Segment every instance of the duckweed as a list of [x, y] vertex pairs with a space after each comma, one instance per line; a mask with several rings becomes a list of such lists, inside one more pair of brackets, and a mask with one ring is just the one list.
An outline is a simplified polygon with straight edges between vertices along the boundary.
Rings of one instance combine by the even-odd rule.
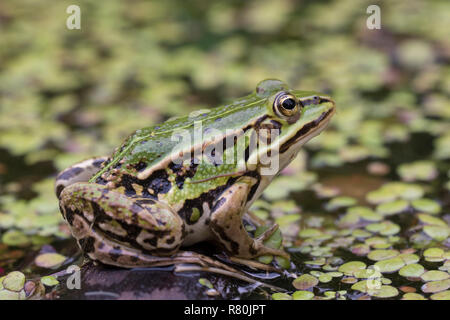
[[310, 300], [314, 298], [314, 293], [313, 293], [309, 291], [305, 291], [301, 290], [302, 291], [295, 291], [292, 295], [292, 299], [295, 300]]
[[423, 295], [416, 293], [405, 293], [402, 298], [402, 300], [427, 300]]
[[406, 277], [420, 277], [425, 271], [424, 267], [422, 265], [415, 263], [404, 266], [399, 271], [399, 273], [400, 275]]
[[19, 292], [23, 289], [25, 282], [25, 275], [22, 273], [18, 271], [13, 271], [6, 275], [2, 280], [2, 285], [4, 289], [11, 291]]
[[358, 271], [366, 268], [366, 264], [364, 262], [358, 261], [353, 261], [345, 263], [339, 267], [338, 271], [348, 276], [352, 276]]
[[396, 250], [384, 250], [380, 249], [378, 250], [374, 250], [370, 252], [367, 256], [368, 258], [372, 260], [377, 261], [393, 258], [399, 255], [399, 252]]
[[273, 293], [271, 296], [273, 300], [292, 300], [293, 298], [289, 294], [283, 293]]
[[409, 205], [408, 201], [402, 199], [380, 204], [377, 206], [376, 211], [380, 214], [385, 216], [390, 215], [396, 214], [407, 210], [409, 206]]
[[295, 288], [299, 290], [306, 290], [311, 288], [315, 286], [319, 283], [319, 280], [315, 277], [311, 275], [307, 274], [304, 274], [294, 280], [293, 283], [292, 283]]
[[391, 273], [400, 270], [404, 265], [405, 267], [405, 262], [399, 257], [394, 257], [396, 258], [388, 259], [376, 262], [374, 266], [381, 272], [384, 273]]
[[431, 238], [437, 241], [443, 241], [450, 237], [450, 228], [448, 227], [435, 226], [431, 225], [425, 225], [423, 229], [424, 233], [430, 237]]
[[421, 277], [422, 280], [427, 282], [430, 281], [434, 281], [445, 280], [449, 278], [450, 278], [450, 275], [446, 272], [441, 271], [437, 270], [431, 270], [422, 274]]
[[414, 209], [431, 214], [437, 214], [441, 212], [441, 206], [435, 201], [430, 199], [424, 198], [420, 198], [422, 199], [418, 199], [412, 200], [411, 204]]
[[450, 300], [450, 290], [446, 290], [432, 295], [430, 297], [431, 300]]
[[55, 286], [59, 284], [59, 282], [56, 277], [50, 276], [45, 276], [40, 279], [41, 283], [47, 286]]
[[59, 267], [67, 258], [64, 256], [60, 254], [56, 253], [45, 253], [38, 255], [35, 259], [35, 264], [40, 267], [44, 268], [48, 268], [51, 269]]
[[445, 280], [431, 281], [424, 284], [421, 288], [422, 291], [426, 293], [435, 293], [446, 290], [450, 288], [450, 279], [447, 279]]

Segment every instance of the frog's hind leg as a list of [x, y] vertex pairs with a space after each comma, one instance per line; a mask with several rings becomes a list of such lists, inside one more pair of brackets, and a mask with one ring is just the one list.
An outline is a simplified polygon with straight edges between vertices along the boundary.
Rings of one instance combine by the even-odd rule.
[[86, 220], [76, 215], [73, 222], [75, 227], [80, 232], [76, 235], [81, 237], [78, 241], [92, 261], [101, 262], [105, 264], [128, 268], [143, 267], [154, 267], [175, 266], [174, 272], [196, 272], [201, 271], [219, 274], [235, 278], [246, 282], [264, 286], [276, 291], [284, 291], [284, 289], [270, 285], [249, 277], [242, 272], [209, 257], [190, 251], [179, 251], [170, 256], [159, 256], [143, 253], [142, 251], [110, 239], [100, 232], [95, 228], [91, 228]]
[[163, 256], [168, 256], [177, 252], [185, 236], [184, 221], [165, 204], [149, 199], [135, 199], [119, 192], [110, 190], [103, 185], [92, 183], [75, 183], [65, 188], [60, 195], [60, 205], [62, 214], [71, 227], [72, 234], [78, 241], [79, 245], [86, 255], [92, 259], [107, 264], [125, 267], [146, 266], [154, 266], [155, 260]]
[[90, 159], [77, 163], [70, 167], [59, 173], [56, 179], [55, 186], [55, 192], [57, 197], [59, 197], [63, 189], [68, 186], [77, 182], [86, 182], [96, 173], [100, 170], [102, 164], [108, 157], [99, 157]]

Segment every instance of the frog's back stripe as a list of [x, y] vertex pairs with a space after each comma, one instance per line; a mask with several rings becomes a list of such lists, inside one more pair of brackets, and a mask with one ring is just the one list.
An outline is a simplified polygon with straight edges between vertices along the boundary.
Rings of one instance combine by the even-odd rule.
[[66, 169], [59, 174], [56, 179], [55, 188], [55, 193], [58, 198], [64, 188], [77, 182], [87, 182], [96, 172], [100, 170], [102, 163], [108, 158], [104, 157], [95, 158], [86, 160], [78, 163]]

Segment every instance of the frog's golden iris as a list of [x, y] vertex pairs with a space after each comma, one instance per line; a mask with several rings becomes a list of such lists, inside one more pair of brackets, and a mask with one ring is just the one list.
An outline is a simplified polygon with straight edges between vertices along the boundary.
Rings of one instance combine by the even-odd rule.
[[281, 91], [275, 95], [273, 106], [273, 110], [276, 115], [282, 119], [286, 120], [289, 123], [293, 123], [298, 120], [301, 114], [303, 106], [297, 97], [289, 92]]

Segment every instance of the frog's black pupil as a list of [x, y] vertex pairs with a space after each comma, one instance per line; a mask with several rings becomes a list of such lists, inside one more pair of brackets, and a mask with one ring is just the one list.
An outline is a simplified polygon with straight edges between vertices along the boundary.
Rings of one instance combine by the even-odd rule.
[[296, 105], [296, 103], [294, 99], [290, 98], [289, 98], [285, 100], [284, 100], [282, 104], [283, 108], [290, 110], [294, 109]]

